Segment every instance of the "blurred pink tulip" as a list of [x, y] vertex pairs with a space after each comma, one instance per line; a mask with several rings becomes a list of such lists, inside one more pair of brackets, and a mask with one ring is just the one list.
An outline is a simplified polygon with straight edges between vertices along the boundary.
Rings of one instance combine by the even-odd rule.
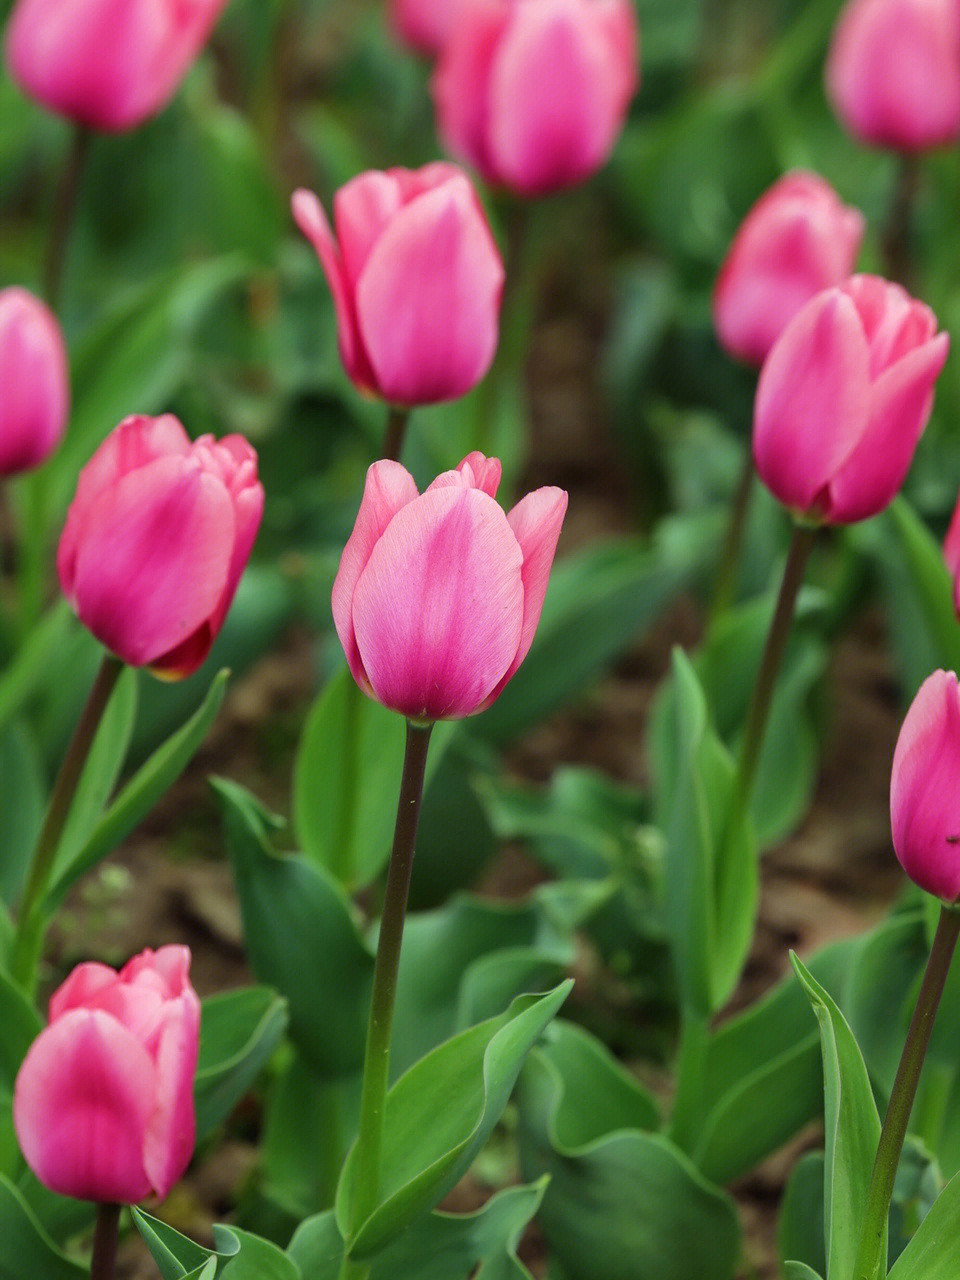
[[923, 682], [903, 722], [893, 760], [890, 797], [892, 833], [895, 852], [907, 875], [924, 890], [950, 904], [960, 899], [960, 789], [956, 786], [960, 770], [960, 687], [955, 673], [938, 669]]
[[722, 347], [748, 364], [760, 365], [788, 321], [812, 296], [831, 285], [840, 285], [853, 271], [866, 226], [861, 212], [843, 204], [831, 186], [815, 173], [796, 171], [783, 176], [753, 205], [740, 227], [725, 258], [714, 289], [712, 303], [714, 325]]
[[23, 288], [10, 287], [0, 291], [0, 476], [8, 476], [37, 466], [45, 460], [60, 442], [66, 427], [69, 409], [69, 369], [67, 351], [57, 319], [44, 303]]
[[25, 94], [79, 124], [106, 131], [130, 130], [165, 108], [207, 40], [228, 0], [18, 0], [10, 18], [5, 42], [6, 62], [11, 76]]
[[107, 438], [81, 472], [59, 546], [57, 564], [62, 588], [81, 620], [103, 644], [132, 666], [147, 666], [168, 677], [188, 676], [203, 662], [225, 618], [256, 537], [265, 497], [257, 476], [257, 454], [241, 436], [231, 435], [218, 442], [208, 435], [192, 443], [176, 418], [167, 415], [156, 418], [137, 416], [126, 419]]
[[301, 189], [294, 194], [292, 206], [296, 223], [315, 248], [333, 294], [337, 316], [339, 347], [345, 370], [357, 386], [400, 406], [422, 405], [455, 398], [470, 390], [486, 373], [495, 354], [504, 277], [503, 266], [485, 216], [468, 177], [454, 165], [437, 162], [416, 171], [397, 169], [362, 173], [338, 191], [334, 200], [335, 235], [315, 194]]
[[948, 354], [949, 337], [937, 331], [937, 319], [928, 307], [912, 298], [899, 286], [875, 276], [861, 275], [817, 295], [791, 320], [774, 345], [761, 371], [755, 406], [753, 448], [758, 474], [777, 498], [800, 515], [827, 523], [847, 523], [870, 517], [885, 508], [901, 488], [932, 407], [935, 382]]
[[439, 54], [456, 20], [459, 8], [464, 0], [391, 0], [389, 7], [389, 20], [396, 34], [409, 46], [418, 52], [431, 57]]
[[960, 7], [955, 0], [849, 0], [839, 16], [826, 63], [826, 95], [845, 128], [860, 141], [910, 152], [948, 143], [960, 137]]
[[411, 475], [396, 461], [379, 461], [370, 467], [358, 517], [342, 556], [331, 599], [335, 624], [355, 680], [371, 697], [417, 721], [463, 718], [492, 704], [527, 654], [538, 623], [567, 502], [566, 492], [547, 486], [525, 496], [507, 515], [494, 499], [501, 474], [500, 461], [472, 452], [455, 471], [443, 473], [420, 496]]
[[954, 603], [956, 611], [960, 616], [960, 498], [958, 498], [945, 539], [943, 548], [944, 556], [948, 569], [954, 581]]
[[633, 0], [464, 0], [442, 50], [433, 84], [440, 136], [450, 151], [473, 164], [486, 181], [530, 197], [579, 184], [604, 164], [618, 138], [639, 81], [637, 20]]
[[50, 998], [49, 1024], [35, 1040], [21, 1066], [15, 1083], [13, 1118], [18, 1140], [29, 1167], [44, 1185], [60, 1194], [103, 1203], [134, 1204], [152, 1193], [163, 1198], [186, 1169], [195, 1145], [194, 1087], [201, 1006], [189, 980], [190, 952], [185, 946], [168, 946], [133, 957], [120, 972], [99, 963], [80, 964]]

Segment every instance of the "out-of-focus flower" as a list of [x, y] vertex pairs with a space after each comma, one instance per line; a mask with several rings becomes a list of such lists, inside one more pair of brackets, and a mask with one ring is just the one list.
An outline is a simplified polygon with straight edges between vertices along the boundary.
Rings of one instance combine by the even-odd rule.
[[455, 23], [463, 0], [391, 0], [389, 7], [389, 20], [394, 30], [405, 43], [418, 52], [431, 57], [438, 55]]
[[57, 319], [43, 302], [19, 286], [0, 290], [0, 475], [7, 476], [35, 467], [44, 461], [60, 442], [67, 423], [69, 408], [69, 368], [66, 347]]

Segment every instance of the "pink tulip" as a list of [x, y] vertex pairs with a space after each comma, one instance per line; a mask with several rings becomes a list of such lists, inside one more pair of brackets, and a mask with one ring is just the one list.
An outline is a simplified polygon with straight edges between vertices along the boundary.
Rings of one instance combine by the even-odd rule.
[[851, 0], [842, 11], [833, 36], [826, 67], [826, 87], [829, 100], [845, 128], [863, 142], [910, 152], [949, 143], [960, 136], [960, 7], [955, 0]]
[[960, 616], [960, 499], [959, 497], [951, 519], [943, 547], [944, 558], [951, 575], [954, 580], [954, 606]]
[[859, 211], [842, 203], [830, 185], [816, 174], [798, 171], [786, 174], [753, 205], [740, 227], [725, 258], [713, 292], [713, 320], [721, 345], [731, 354], [750, 364], [760, 365], [788, 321], [812, 296], [831, 285], [840, 285], [852, 272], [863, 237], [866, 222]]
[[428, 56], [436, 56], [441, 50], [456, 20], [458, 12], [463, 0], [391, 0], [389, 8], [389, 20], [396, 34], [414, 50]]
[[134, 1204], [152, 1193], [163, 1198], [186, 1169], [195, 1145], [194, 1087], [201, 1005], [189, 981], [190, 951], [184, 946], [167, 946], [132, 958], [120, 972], [99, 963], [80, 964], [50, 998], [48, 1026], [36, 1038], [20, 1068], [14, 1090], [13, 1119], [19, 1143], [29, 1166], [44, 1185], [59, 1194], [102, 1203]]
[[178, 419], [167, 415], [156, 418], [140, 416], [128, 418], [110, 434], [81, 472], [59, 546], [57, 564], [62, 588], [81, 620], [103, 644], [132, 666], [147, 666], [167, 676], [187, 676], [203, 662], [225, 618], [251, 550], [262, 515], [264, 492], [257, 478], [257, 454], [242, 437], [233, 434], [216, 443], [210, 435], [191, 443]]
[[461, 396], [479, 382], [491, 364], [496, 348], [504, 273], [499, 253], [472, 185], [460, 169], [445, 163], [433, 163], [417, 171], [399, 169], [361, 174], [341, 188], [334, 200], [335, 237], [317, 197], [304, 189], [293, 194], [293, 218], [315, 248], [331, 288], [336, 309], [340, 353], [347, 373], [358, 387], [399, 405], [428, 404]]
[[6, 476], [39, 466], [58, 445], [66, 427], [69, 409], [69, 368], [66, 348], [57, 318], [40, 300], [22, 288], [10, 287], [0, 291], [0, 475]]
[[906, 875], [926, 891], [950, 904], [960, 899], [960, 788], [956, 787], [960, 769], [960, 687], [955, 673], [937, 670], [923, 682], [903, 722], [893, 760], [890, 797], [893, 844]]
[[872, 516], [887, 506], [901, 487], [932, 408], [934, 384], [948, 354], [949, 336], [937, 332], [937, 319], [927, 306], [910, 298], [901, 287], [874, 276], [861, 275], [817, 295], [793, 318], [775, 343], [761, 371], [755, 406], [753, 449], [758, 473], [776, 497], [789, 508], [817, 522], [847, 523]]
[[332, 595], [333, 618], [355, 680], [372, 698], [418, 722], [463, 718], [492, 704], [528, 653], [538, 624], [567, 500], [566, 492], [548, 486], [525, 496], [507, 515], [494, 499], [501, 475], [500, 461], [472, 452], [456, 469], [438, 476], [421, 496], [408, 472], [396, 461], [378, 461], [370, 467], [356, 524], [343, 552]]
[[457, 10], [457, 20], [442, 50], [433, 85], [440, 135], [449, 150], [473, 164], [486, 181], [530, 197], [579, 184], [604, 164], [617, 139], [639, 81], [637, 20], [633, 0], [468, 0]]
[[228, 0], [18, 0], [10, 19], [6, 39], [6, 61], [11, 77], [28, 96], [79, 124], [106, 131], [130, 130], [165, 108], [207, 40]]

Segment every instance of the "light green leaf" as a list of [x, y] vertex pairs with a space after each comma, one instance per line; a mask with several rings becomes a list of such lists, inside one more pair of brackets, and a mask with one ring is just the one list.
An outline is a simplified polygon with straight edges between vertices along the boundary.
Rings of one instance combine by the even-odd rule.
[[222, 1270], [229, 1280], [300, 1280], [301, 1271], [297, 1263], [274, 1244], [238, 1228], [215, 1224], [213, 1229], [215, 1243], [220, 1254], [229, 1258]]
[[821, 1280], [819, 1274], [802, 1262], [792, 1261], [788, 1261], [783, 1264], [784, 1280]]
[[216, 1254], [204, 1248], [165, 1223], [136, 1207], [131, 1207], [131, 1213], [134, 1224], [147, 1246], [164, 1280], [181, 1280], [185, 1277], [204, 1274], [203, 1269], [212, 1261], [216, 1267]]
[[197, 1141], [201, 1140], [223, 1121], [250, 1086], [282, 1038], [288, 1018], [286, 1001], [267, 987], [248, 987], [207, 998], [202, 1003], [198, 1062], [194, 1089], [196, 1108]]
[[945, 1187], [890, 1272], [888, 1280], [955, 1280], [960, 1271], [960, 1175], [956, 1175]]

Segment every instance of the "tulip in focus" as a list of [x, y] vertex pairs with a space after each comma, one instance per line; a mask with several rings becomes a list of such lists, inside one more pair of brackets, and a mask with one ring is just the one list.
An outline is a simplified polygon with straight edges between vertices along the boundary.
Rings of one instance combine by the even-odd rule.
[[495, 700], [527, 654], [538, 623], [567, 502], [566, 492], [547, 486], [525, 496], [507, 515], [494, 499], [501, 475], [500, 461], [472, 452], [457, 468], [438, 477], [421, 496], [408, 472], [399, 463], [383, 460], [371, 465], [355, 527], [343, 552], [332, 595], [334, 621], [355, 680], [370, 696], [413, 720], [457, 719], [479, 712]]
[[901, 488], [932, 407], [935, 382], [948, 354], [949, 337], [939, 332], [933, 312], [898, 286], [875, 276], [861, 275], [817, 295], [792, 319], [774, 345], [761, 371], [755, 405], [753, 447], [757, 472], [781, 503], [814, 522], [847, 523], [873, 516], [886, 507]]
[[486, 181], [528, 197], [577, 185], [603, 166], [619, 135], [639, 81], [637, 20], [633, 0], [464, 0], [442, 50], [433, 84], [440, 136], [450, 151], [471, 163]]
[[69, 371], [67, 351], [57, 319], [44, 303], [23, 288], [11, 287], [0, 290], [0, 475], [8, 476], [40, 465], [59, 444], [67, 423], [69, 408]]
[[798, 171], [786, 174], [753, 205], [740, 227], [725, 258], [714, 289], [712, 303], [714, 325], [721, 345], [732, 355], [750, 364], [760, 366], [786, 324], [808, 300], [825, 288], [843, 283], [853, 270], [866, 226], [861, 212], [843, 204], [829, 183], [814, 173]]
[[80, 125], [106, 131], [129, 131], [166, 107], [207, 40], [228, 0], [18, 0], [10, 17], [5, 43], [6, 63], [11, 77], [27, 96]]
[[137, 416], [126, 419], [107, 438], [81, 472], [59, 545], [57, 565], [62, 588], [81, 620], [105, 646], [131, 666], [147, 666], [166, 677], [188, 676], [203, 662], [225, 618], [251, 550], [262, 515], [264, 492], [257, 478], [257, 454], [241, 436], [231, 435], [218, 442], [208, 435], [192, 443], [177, 418], [167, 415], [156, 418]]
[[462, 0], [391, 0], [389, 8], [389, 20], [395, 32], [406, 44], [419, 53], [432, 57], [439, 54], [456, 21]]
[[194, 1078], [197, 1062], [200, 1002], [189, 981], [190, 951], [185, 946], [168, 946], [133, 957], [120, 972], [99, 963], [80, 964], [50, 998], [48, 1026], [36, 1038], [20, 1068], [14, 1090], [13, 1119], [18, 1140], [29, 1167], [45, 1186], [59, 1194], [102, 1203], [134, 1204], [151, 1194], [164, 1198], [189, 1164], [195, 1143]]
[[434, 163], [416, 171], [398, 169], [360, 174], [339, 190], [334, 199], [334, 233], [316, 196], [305, 189], [293, 194], [293, 218], [315, 248], [331, 289], [336, 310], [340, 354], [348, 375], [359, 388], [402, 406], [429, 404], [462, 396], [481, 380], [491, 363], [496, 349], [504, 273], [500, 256], [474, 189], [466, 175], [452, 164]]
[[825, 79], [828, 98], [845, 128], [861, 142], [912, 152], [949, 143], [960, 137], [960, 7], [955, 0], [849, 0], [837, 22], [828, 56]]
[[938, 669], [923, 682], [903, 722], [894, 755], [890, 793], [892, 833], [895, 852], [907, 875], [919, 886], [948, 904], [960, 899], [960, 788], [956, 785], [960, 770], [960, 688], [956, 674]]

